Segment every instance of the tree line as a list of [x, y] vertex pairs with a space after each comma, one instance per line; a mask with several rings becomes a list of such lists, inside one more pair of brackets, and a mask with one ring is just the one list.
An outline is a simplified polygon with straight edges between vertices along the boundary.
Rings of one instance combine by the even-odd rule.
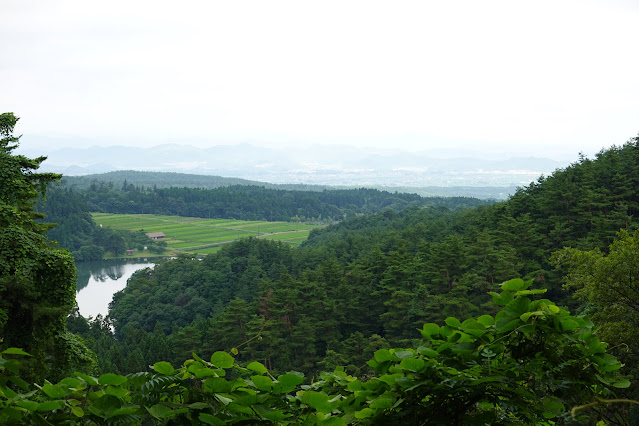
[[121, 187], [117, 188], [107, 182], [93, 182], [87, 190], [77, 190], [77, 194], [85, 200], [90, 211], [110, 213], [175, 215], [179, 216], [249, 220], [288, 221], [313, 221], [332, 222], [364, 214], [373, 214], [384, 209], [401, 210], [412, 206], [445, 205], [451, 208], [465, 208], [485, 204], [485, 201], [464, 197], [445, 198], [441, 197], [422, 197], [416, 194], [396, 193], [364, 188], [357, 189], [312, 191], [272, 189], [260, 186], [238, 185], [209, 189], [181, 187], [159, 188], [135, 185], [125, 180]]

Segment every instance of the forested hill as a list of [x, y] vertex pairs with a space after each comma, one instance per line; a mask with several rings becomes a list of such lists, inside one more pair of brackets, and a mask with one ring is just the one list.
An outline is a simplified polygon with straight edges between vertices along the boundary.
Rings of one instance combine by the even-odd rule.
[[386, 209], [400, 210], [413, 206], [444, 205], [451, 209], [473, 207], [488, 202], [464, 197], [438, 197], [426, 198], [415, 194], [393, 193], [371, 189], [328, 190], [320, 191], [293, 191], [270, 189], [258, 186], [237, 185], [212, 189], [184, 188], [144, 188], [125, 182], [120, 189], [102, 183], [92, 185], [89, 189], [77, 192], [86, 202], [90, 211], [116, 213], [141, 214], [145, 213], [197, 217], [228, 218], [248, 220], [267, 220], [271, 221], [308, 220], [328, 221], [339, 220], [361, 214], [371, 214]]
[[[364, 367], [374, 350], [390, 345], [410, 345], [418, 336], [414, 330], [426, 322], [442, 322], [449, 316], [465, 318], [495, 311], [495, 306], [487, 292], [497, 290], [499, 283], [517, 276], [535, 280], [535, 287], [549, 288], [548, 297], [577, 309], [577, 304], [562, 288], [562, 274], [551, 262], [551, 253], [568, 245], [587, 249], [597, 247], [606, 248], [620, 229], [635, 230], [639, 225], [635, 212], [639, 196], [639, 141], [635, 140], [621, 147], [599, 153], [594, 160], [582, 158], [572, 165], [519, 191], [510, 201], [452, 212], [445, 207], [411, 208], [358, 217], [313, 232], [301, 248], [295, 249], [260, 240], [247, 240], [229, 246], [201, 261], [183, 258], [135, 275], [125, 290], [115, 297], [110, 310], [118, 334], [131, 345], [148, 345], [146, 333], [164, 329], [176, 363], [191, 351], [229, 350], [238, 344], [246, 345], [238, 359], [269, 359], [269, 366], [281, 372], [293, 367], [308, 372], [336, 364], [350, 365], [354, 371]], [[113, 360], [127, 360], [126, 346], [109, 349], [119, 354], [104, 357], [110, 368], [127, 369]], [[138, 357], [141, 366], [155, 360]], [[258, 334], [263, 340], [249, 340]]]
[[600, 152], [592, 160], [582, 156], [579, 160], [559, 173], [555, 173], [547, 178], [542, 177], [536, 182], [524, 188], [519, 189], [507, 204], [509, 215], [518, 220], [527, 219], [533, 221], [535, 233], [544, 236], [542, 248], [547, 251], [567, 246], [586, 249], [594, 247], [605, 249], [613, 240], [619, 229], [635, 230], [638, 226], [639, 198], [639, 136], [623, 146], [614, 147]]
[[[536, 249], [542, 254], [566, 246], [587, 249], [595, 247], [605, 249], [613, 240], [620, 229], [634, 230], [638, 227], [639, 195], [639, 148], [636, 137], [623, 146], [601, 151], [592, 160], [584, 157], [564, 169], [559, 170], [547, 177], [542, 176], [535, 182], [518, 190], [508, 201], [495, 204], [491, 206], [453, 214], [454, 221], [453, 232], [463, 234], [469, 230], [494, 229], [504, 225], [510, 234], [520, 227], [520, 241], [525, 241], [524, 234], [528, 233], [530, 238], [539, 239]], [[331, 234], [345, 235], [362, 228], [373, 227], [380, 216], [353, 220], [313, 232], [309, 238], [309, 244], [315, 244], [319, 241], [334, 238]], [[434, 227], [433, 221], [412, 219], [422, 227]], [[393, 225], [399, 230], [408, 228], [412, 223], [404, 222]], [[532, 251], [523, 257], [530, 259], [536, 257]], [[435, 226], [443, 229], [445, 225], [439, 224]], [[478, 218], [474, 222], [469, 218]]]
[[[62, 187], [84, 190], [96, 185], [106, 185], [112, 188], [122, 188], [125, 182], [136, 187], [149, 188], [161, 188], [180, 187], [208, 189], [237, 185], [259, 186], [270, 189], [297, 191], [317, 191], [343, 189], [352, 189], [358, 187], [353, 185], [348, 186], [304, 184], [300, 183], [278, 184], [228, 177], [182, 173], [123, 170], [82, 176], [65, 176], [62, 181]], [[385, 191], [411, 194], [415, 193], [424, 197], [468, 197], [489, 200], [493, 199], [502, 200], [515, 192], [516, 186], [425, 186], [421, 187], [413, 186], [387, 186], [376, 184], [367, 187]]]
[[183, 173], [123, 170], [83, 176], [64, 176], [63, 185], [67, 187], [84, 190], [101, 183], [110, 184], [116, 188], [120, 188], [126, 183], [138, 187], [161, 188], [180, 187], [210, 189], [235, 185], [243, 185], [262, 186], [266, 188], [289, 190], [321, 191], [329, 187], [322, 185], [292, 184], [274, 184], [238, 178]]

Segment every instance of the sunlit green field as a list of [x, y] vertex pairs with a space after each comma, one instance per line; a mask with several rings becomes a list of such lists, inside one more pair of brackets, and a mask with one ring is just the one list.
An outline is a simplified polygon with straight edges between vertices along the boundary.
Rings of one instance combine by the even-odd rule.
[[298, 245], [308, 238], [310, 230], [320, 226], [300, 223], [232, 220], [226, 219], [211, 219], [143, 214], [135, 215], [100, 213], [91, 213], [98, 226], [108, 227], [121, 230], [143, 230], [147, 232], [163, 232], [166, 236], [165, 240], [173, 253], [211, 254], [220, 249], [223, 244], [229, 243], [241, 238], [254, 237], [281, 241], [293, 245]]

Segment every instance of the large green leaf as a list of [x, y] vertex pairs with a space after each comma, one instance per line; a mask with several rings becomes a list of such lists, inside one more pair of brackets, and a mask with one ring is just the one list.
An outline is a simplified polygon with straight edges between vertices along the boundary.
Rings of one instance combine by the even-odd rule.
[[497, 304], [501, 306], [504, 306], [514, 299], [514, 297], [512, 292], [508, 291], [503, 291], [502, 293], [490, 292], [487, 293], [492, 296], [493, 296], [493, 301]]
[[201, 422], [206, 424], [218, 426], [223, 426], [227, 424], [223, 421], [212, 415], [205, 413], [200, 413], [198, 417], [198, 418]]
[[501, 284], [501, 289], [505, 291], [518, 291], [524, 289], [525, 285], [524, 281], [520, 278], [516, 278], [505, 282]]
[[165, 417], [171, 410], [168, 406], [161, 404], [156, 404], [150, 407], [146, 407], [147, 411], [154, 417], [158, 419], [161, 419]]
[[295, 389], [297, 385], [301, 384], [304, 380], [304, 376], [300, 373], [291, 372], [278, 376], [277, 381], [274, 385], [274, 393], [286, 393], [290, 392]]
[[386, 409], [390, 408], [394, 405], [395, 401], [394, 399], [385, 397], [381, 397], [374, 399], [369, 406], [371, 407], [370, 408], [382, 409]]
[[488, 327], [495, 324], [495, 320], [492, 316], [488, 315], [483, 315], [479, 317], [478, 316], [477, 321], [482, 324], [486, 327]]
[[101, 375], [98, 379], [99, 384], [104, 385], [114, 385], [116, 386], [121, 385], [127, 382], [127, 378], [124, 376], [111, 373], [108, 373]]
[[592, 356], [591, 359], [597, 363], [598, 367], [602, 370], [606, 372], [610, 372], [618, 370], [622, 365], [620, 361], [612, 355], [607, 353], [600, 353], [602, 354]]
[[256, 388], [260, 390], [265, 392], [269, 392], [273, 387], [273, 382], [269, 377], [263, 376], [253, 375], [255, 376], [251, 376], [251, 380], [252, 380]]
[[395, 350], [393, 353], [394, 356], [401, 360], [402, 359], [410, 357], [411, 357], [415, 354], [411, 351], [407, 350]]
[[105, 393], [108, 394], [113, 395], [119, 398], [122, 398], [129, 394], [129, 390], [125, 388], [116, 386], [107, 386], [106, 390], [105, 388]]
[[59, 401], [48, 401], [38, 405], [37, 411], [51, 411], [60, 409], [62, 407], [62, 403]]
[[543, 294], [547, 292], [547, 289], [534, 289], [532, 290], [525, 290], [517, 291], [515, 294], [515, 296], [531, 295]]
[[196, 403], [189, 404], [188, 407], [190, 409], [199, 410], [209, 408], [210, 406], [209, 404], [202, 402], [194, 402]]
[[519, 297], [508, 303], [503, 310], [505, 314], [510, 316], [519, 318], [523, 313], [530, 311], [530, 299], [523, 297]]
[[79, 380], [75, 378], [71, 377], [69, 377], [62, 379], [58, 384], [58, 385], [67, 389], [71, 389], [80, 387], [83, 383]]
[[332, 416], [327, 418], [320, 423], [321, 426], [346, 426], [347, 424], [345, 420], [341, 417], [337, 416]]
[[526, 312], [520, 315], [520, 319], [524, 322], [527, 322], [530, 318], [532, 316], [538, 317], [542, 317], [542, 319], [545, 315], [546, 314], [542, 311], [528, 311], [530, 312]]
[[279, 421], [284, 419], [290, 417], [290, 414], [286, 414], [286, 413], [280, 410], [274, 410], [270, 409], [266, 411], [260, 411], [260, 416], [264, 418], [273, 422], [279, 422]]
[[579, 323], [573, 319], [567, 318], [569, 319], [561, 319], [560, 322], [563, 331], [569, 331], [574, 330], [579, 327]]
[[49, 383], [45, 383], [42, 387], [42, 391], [49, 397], [53, 399], [59, 399], [65, 396], [70, 393], [67, 389], [65, 389], [58, 385], [53, 385]]
[[204, 381], [203, 386], [204, 384], [204, 390], [210, 393], [226, 393], [231, 392], [234, 382], [230, 381], [220, 377], [210, 377]]
[[75, 372], [74, 374], [82, 379], [89, 385], [93, 386], [97, 386], [98, 385], [98, 381], [96, 378], [92, 377], [80, 372]]
[[325, 413], [330, 413], [332, 410], [332, 405], [329, 401], [329, 397], [326, 393], [322, 392], [312, 391], [306, 391], [301, 394], [300, 401], [303, 403], [310, 406], [318, 411]]
[[39, 407], [40, 403], [33, 401], [25, 400], [21, 400], [14, 403], [20, 407], [24, 408], [30, 411], [34, 411]]
[[155, 363], [152, 368], [157, 372], [161, 374], [168, 375], [173, 375], [175, 372], [174, 367], [169, 363], [164, 361], [160, 361]]
[[259, 374], [264, 374], [268, 372], [268, 371], [264, 365], [259, 362], [255, 361], [253, 361], [246, 366], [247, 369], [254, 371]]
[[355, 413], [355, 417], [358, 419], [362, 419], [372, 417], [374, 414], [374, 410], [370, 408], [367, 407]]
[[400, 362], [400, 367], [406, 370], [415, 372], [419, 372], [423, 369], [426, 364], [426, 363], [423, 359], [419, 358], [405, 358]]
[[417, 350], [418, 353], [422, 355], [427, 357], [432, 358], [439, 356], [438, 352], [429, 347], [424, 346], [420, 346]]
[[504, 318], [499, 320], [496, 324], [497, 331], [500, 333], [506, 333], [511, 331], [515, 329], [519, 325], [521, 321], [519, 318], [513, 319], [508, 318]]
[[226, 352], [220, 351], [216, 351], [211, 357], [211, 362], [214, 366], [227, 369], [232, 367], [234, 363], [234, 359], [231, 355]]
[[450, 326], [453, 327], [460, 327], [461, 325], [461, 323], [457, 318], [453, 317], [448, 317], [445, 319], [445, 323]]
[[421, 333], [424, 338], [430, 338], [431, 336], [435, 336], [439, 335], [440, 331], [440, 329], [439, 325], [432, 323], [426, 323], [425, 325], [424, 323], [422, 330], [420, 330]]
[[[137, 413], [140, 408], [136, 405], [132, 405], [134, 406], [129, 406], [116, 409], [108, 413], [108, 417], [111, 418], [119, 416], [129, 416]], [[188, 409], [184, 408], [186, 409], [174, 410], [170, 413], [175, 416], [176, 414], [188, 412]]]
[[612, 383], [613, 386], [619, 388], [628, 388], [631, 384], [631, 382], [627, 379], [623, 378], [625, 379], [622, 379]]
[[378, 377], [378, 380], [383, 382], [391, 386], [395, 385], [398, 379], [404, 377], [404, 374], [395, 373], [393, 374], [386, 374]]
[[374, 354], [375, 361], [382, 362], [393, 360], [397, 360], [397, 357], [392, 354], [388, 349], [378, 349]]
[[200, 379], [213, 376], [218, 376], [221, 370], [217, 369], [212, 369], [208, 368], [204, 367], [206, 368], [201, 368], [194, 371], [194, 376], [195, 374], [196, 378]]
[[33, 356], [19, 348], [12, 347], [2, 351], [1, 353], [7, 355], [14, 355]]

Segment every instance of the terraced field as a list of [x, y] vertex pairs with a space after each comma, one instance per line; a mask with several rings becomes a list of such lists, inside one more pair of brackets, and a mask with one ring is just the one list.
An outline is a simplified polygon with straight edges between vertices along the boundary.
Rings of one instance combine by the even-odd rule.
[[93, 218], [98, 225], [122, 230], [143, 230], [147, 232], [163, 232], [166, 236], [165, 240], [173, 253], [211, 254], [220, 249], [223, 244], [227, 244], [241, 238], [253, 237], [277, 240], [293, 245], [298, 245], [308, 237], [310, 230], [320, 226], [299, 223], [231, 220], [225, 219], [211, 219], [140, 214], [134, 215], [99, 213], [92, 213]]

